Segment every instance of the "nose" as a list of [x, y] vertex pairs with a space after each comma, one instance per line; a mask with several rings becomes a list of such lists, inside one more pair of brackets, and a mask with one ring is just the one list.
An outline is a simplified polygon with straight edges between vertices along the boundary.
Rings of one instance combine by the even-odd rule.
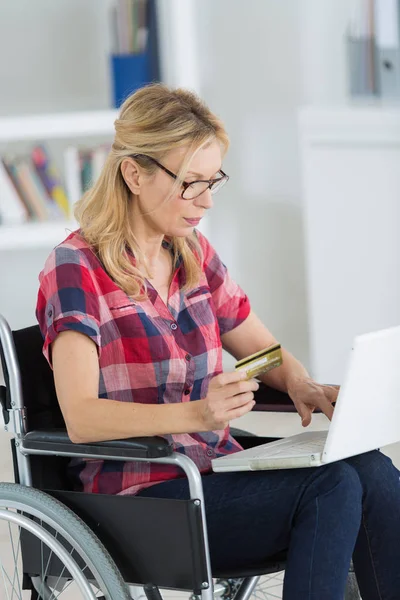
[[201, 207], [205, 209], [209, 209], [212, 208], [213, 204], [213, 199], [210, 188], [205, 191], [201, 195], [194, 199], [194, 202], [196, 206]]

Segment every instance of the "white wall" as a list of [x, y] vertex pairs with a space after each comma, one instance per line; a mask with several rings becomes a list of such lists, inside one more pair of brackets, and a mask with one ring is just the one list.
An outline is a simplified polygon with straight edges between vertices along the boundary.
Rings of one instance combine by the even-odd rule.
[[108, 52], [110, 41], [110, 30], [107, 19], [110, 0], [56, 0], [2, 0], [0, 6], [0, 115], [105, 108], [109, 106], [109, 89]]
[[306, 326], [299, 174], [296, 141], [296, 107], [302, 103], [303, 94], [298, 49], [300, 45], [300, 4], [287, 1], [254, 0], [245, 4], [228, 0], [204, 0], [197, 4], [199, 29], [202, 33], [200, 44], [200, 71], [201, 93], [211, 107], [224, 121], [231, 138], [231, 148], [224, 164], [231, 180], [222, 193], [215, 197], [215, 206], [210, 217], [210, 237], [235, 276], [249, 294], [255, 310], [280, 340], [302, 359], [307, 362], [307, 330]]
[[[224, 165], [232, 180], [218, 197], [206, 226], [210, 236], [235, 276], [250, 295], [255, 310], [283, 343], [308, 364], [308, 343], [301, 202], [296, 120], [297, 108], [306, 101], [338, 100], [345, 98], [345, 76], [341, 37], [352, 2], [345, 0], [257, 0], [245, 3], [241, 0], [185, 0], [185, 13], [177, 0], [161, 2], [162, 57], [167, 81], [197, 88], [226, 124], [233, 144]], [[107, 53], [110, 47], [110, 35], [107, 17], [110, 1], [86, 0], [34, 0], [1, 0], [0, 13], [0, 115], [107, 107], [109, 103], [109, 76]], [[15, 287], [15, 294], [25, 306], [14, 310], [11, 321], [14, 327], [31, 323], [32, 298], [24, 304], [27, 282], [43, 260], [40, 252], [26, 257], [26, 274], [14, 272], [0, 255], [0, 280]], [[189, 62], [181, 63], [179, 73], [169, 59], [185, 48], [194, 61], [192, 42], [198, 47], [196, 72], [183, 69]], [[196, 26], [192, 36], [188, 35], [189, 20]], [[0, 307], [5, 294], [0, 290]], [[1, 277], [5, 268], [9, 279]]]
[[224, 165], [232, 180], [221, 195], [217, 197], [210, 220], [210, 236], [236, 277], [250, 295], [255, 310], [281, 341], [308, 366], [309, 360], [301, 189], [297, 127], [297, 110], [304, 103], [342, 103], [347, 101], [347, 79], [344, 37], [349, 18], [353, 13], [356, 0], [253, 0], [247, 3], [229, 0], [204, 0], [196, 3], [199, 33], [200, 91], [206, 100], [225, 122], [233, 144]]

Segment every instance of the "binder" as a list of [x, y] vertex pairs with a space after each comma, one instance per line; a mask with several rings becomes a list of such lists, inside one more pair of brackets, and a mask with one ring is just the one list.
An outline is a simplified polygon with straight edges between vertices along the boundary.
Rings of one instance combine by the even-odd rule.
[[377, 73], [380, 95], [384, 98], [395, 98], [400, 97], [400, 29], [399, 0], [375, 0], [374, 6], [376, 34], [376, 53]]

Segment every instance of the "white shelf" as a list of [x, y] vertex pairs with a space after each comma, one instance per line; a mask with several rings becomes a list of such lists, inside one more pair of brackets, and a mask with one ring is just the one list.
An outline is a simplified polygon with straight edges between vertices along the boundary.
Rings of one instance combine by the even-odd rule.
[[400, 105], [386, 105], [377, 103], [365, 104], [361, 103], [337, 108], [333, 107], [316, 107], [310, 106], [302, 108], [299, 113], [299, 121], [301, 138], [304, 143], [321, 146], [326, 145], [348, 146], [366, 144], [382, 144], [386, 146], [399, 144], [400, 132]]
[[67, 113], [35, 115], [31, 116], [5, 117], [0, 118], [0, 142], [8, 142], [24, 140], [44, 140], [58, 138], [81, 137], [99, 135], [112, 135], [114, 131], [114, 122], [118, 115], [118, 110], [106, 110], [104, 111], [94, 111]]
[[15, 250], [20, 250], [48, 248], [50, 250], [65, 239], [70, 232], [78, 228], [77, 222], [72, 221], [53, 221], [55, 222], [32, 223], [27, 223], [22, 225], [10, 226], [0, 226], [0, 251]]

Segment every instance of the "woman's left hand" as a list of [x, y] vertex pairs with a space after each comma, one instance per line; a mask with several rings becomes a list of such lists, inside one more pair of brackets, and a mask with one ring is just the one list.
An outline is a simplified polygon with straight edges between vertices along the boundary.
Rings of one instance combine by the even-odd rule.
[[311, 423], [312, 415], [315, 409], [319, 409], [331, 420], [335, 408], [331, 405], [336, 401], [339, 391], [339, 386], [319, 384], [310, 378], [302, 376], [295, 376], [287, 382], [288, 393], [296, 408], [302, 420], [302, 426], [306, 427]]

